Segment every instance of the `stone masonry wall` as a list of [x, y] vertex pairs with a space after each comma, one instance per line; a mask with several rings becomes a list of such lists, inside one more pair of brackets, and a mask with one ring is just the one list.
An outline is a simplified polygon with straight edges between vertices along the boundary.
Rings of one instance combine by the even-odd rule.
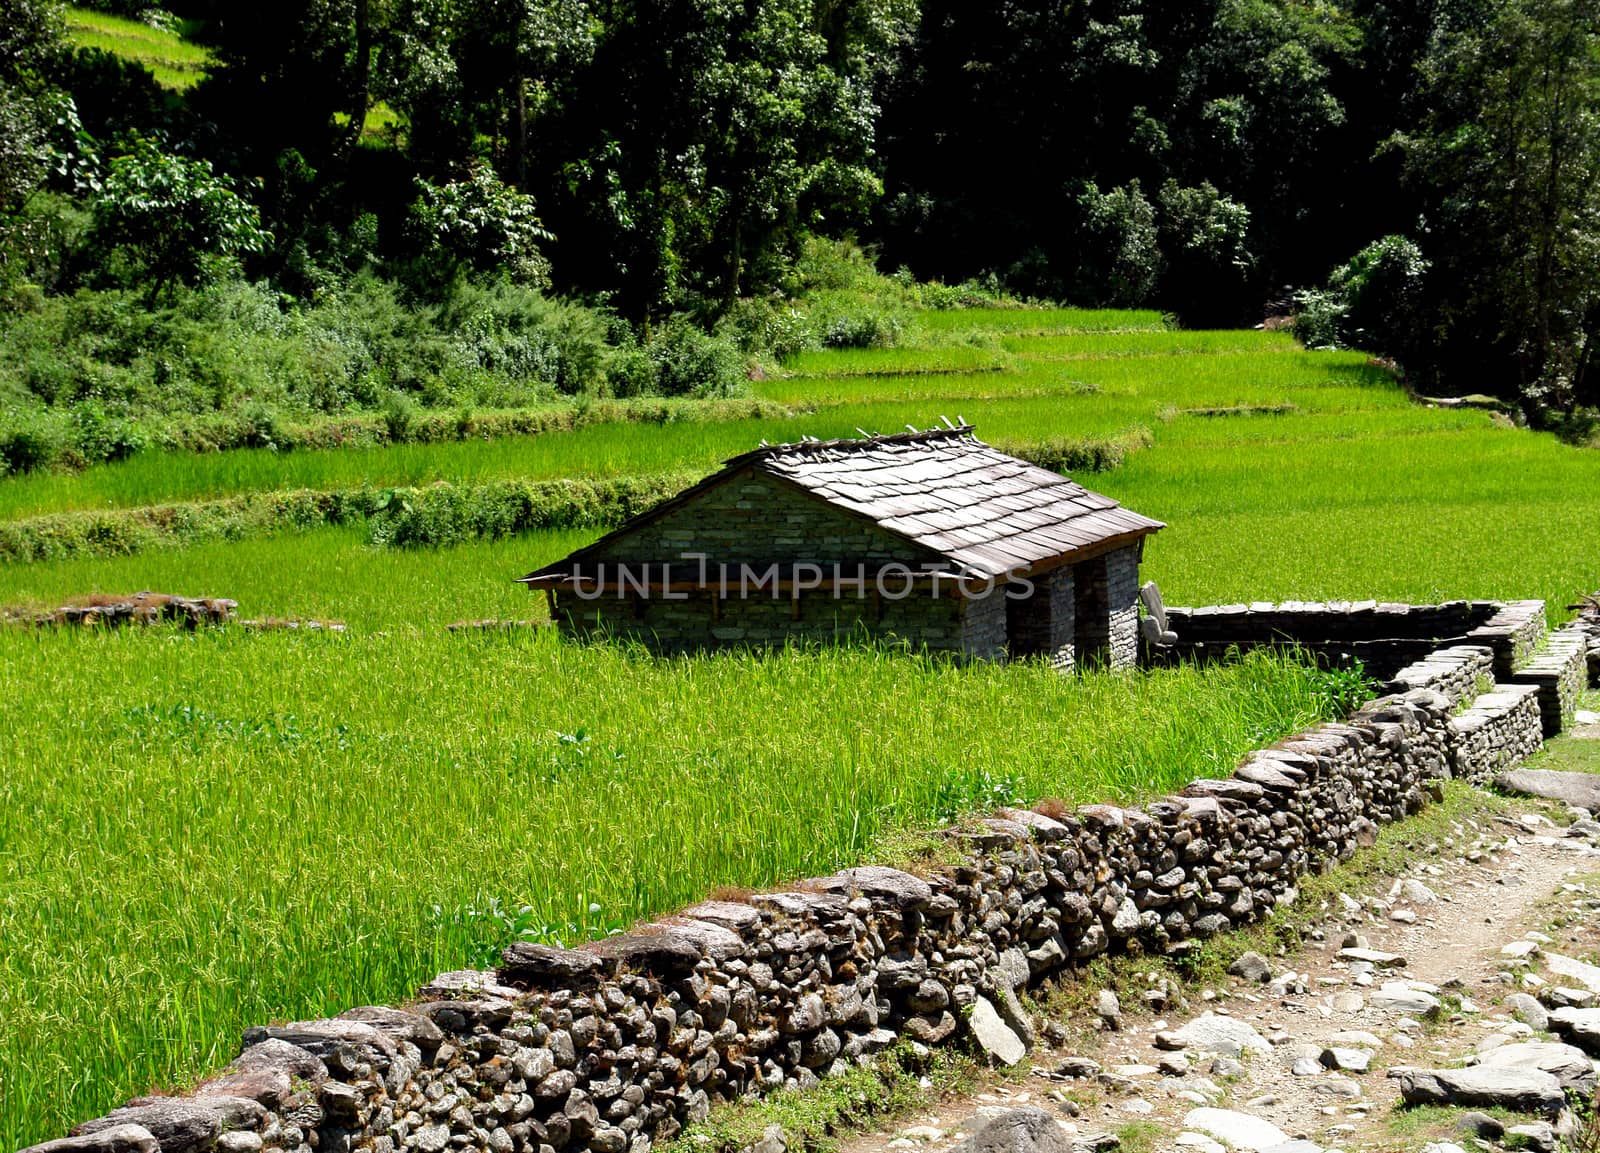
[[336, 1018], [249, 1030], [239, 1059], [186, 1098], [141, 1098], [35, 1153], [352, 1153], [642, 1153], [705, 1115], [713, 1102], [786, 1085], [806, 1086], [901, 1039], [932, 1046], [980, 1025], [991, 1039], [1010, 1033], [1020, 1053], [1032, 1030], [1015, 992], [1081, 960], [1137, 942], [1142, 949], [1178, 953], [1213, 933], [1250, 922], [1294, 895], [1297, 879], [1369, 844], [1379, 823], [1413, 813], [1451, 772], [1454, 700], [1421, 687], [1371, 703], [1344, 723], [1325, 725], [1249, 755], [1230, 778], [1201, 780], [1135, 810], [1096, 805], [1053, 815], [1011, 810], [946, 831], [960, 847], [961, 863], [926, 879], [882, 867], [857, 868], [744, 900], [701, 904], [634, 932], [570, 950], [513, 944], [498, 971], [442, 974], [406, 1009], [359, 1008]]
[[1450, 740], [1453, 775], [1475, 784], [1486, 784], [1498, 773], [1514, 766], [1541, 747], [1543, 740], [1543, 727], [1537, 687], [1532, 685], [1510, 685], [1497, 688], [1478, 697], [1469, 708], [1450, 721]]
[[[998, 589], [991, 595], [980, 599], [952, 598], [960, 607], [961, 627], [959, 637], [959, 650], [970, 657], [995, 660], [1005, 659], [1007, 648], [1007, 604], [1003, 589]], [[940, 647], [929, 643], [930, 648]]]
[[1552, 736], [1559, 732], [1576, 710], [1578, 699], [1588, 681], [1587, 662], [1588, 634], [1580, 624], [1574, 623], [1549, 635], [1542, 650], [1536, 652], [1503, 679], [1515, 684], [1525, 684], [1537, 687], [1546, 736]]
[[1033, 578], [1034, 593], [1026, 601], [1008, 601], [1008, 637], [1013, 655], [1044, 655], [1057, 668], [1068, 670], [1074, 666], [1075, 614], [1075, 585], [1072, 567], [1065, 566]]
[[1166, 608], [1170, 627], [1178, 636], [1175, 655], [1185, 659], [1218, 659], [1230, 650], [1296, 644], [1331, 664], [1361, 658], [1370, 674], [1382, 678], [1444, 646], [1464, 644], [1488, 646], [1493, 652], [1495, 678], [1506, 681], [1532, 654], [1546, 633], [1544, 602], [1533, 600], [1508, 602], [1455, 601], [1434, 605], [1412, 605], [1376, 602], [1293, 602]]
[[[564, 629], [576, 635], [603, 635], [640, 640], [663, 652], [685, 652], [723, 645], [781, 644], [791, 637], [829, 642], [867, 635], [939, 651], [969, 651], [961, 596], [933, 596], [924, 588], [900, 600], [875, 596], [869, 584], [866, 597], [857, 597], [850, 588], [837, 598], [830, 589], [808, 591], [793, 599], [786, 591], [775, 597], [769, 592], [723, 598], [720, 605], [713, 606], [714, 593], [686, 592], [684, 599], [642, 598], [632, 593], [624, 600], [611, 593], [588, 602], [569, 592], [556, 595], [557, 616]], [[999, 647], [1004, 648], [1004, 596], [998, 591], [983, 603], [994, 602], [999, 612]], [[972, 637], [974, 643], [985, 643], [992, 638]]]
[[1137, 665], [1139, 649], [1139, 567], [1141, 544], [1110, 552], [1106, 557], [1107, 598], [1110, 611], [1110, 621], [1108, 641], [1111, 668], [1130, 669]]
[[1469, 700], [1475, 696], [1480, 678], [1492, 679], [1494, 655], [1490, 648], [1478, 646], [1454, 646], [1439, 650], [1397, 672], [1384, 688], [1387, 693], [1401, 693], [1418, 688], [1429, 688], [1441, 692], [1457, 701]]

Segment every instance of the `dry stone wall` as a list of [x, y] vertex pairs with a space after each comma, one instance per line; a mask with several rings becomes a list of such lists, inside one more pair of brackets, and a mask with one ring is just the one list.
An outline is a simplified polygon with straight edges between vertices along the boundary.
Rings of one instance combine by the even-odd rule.
[[[1096, 805], [1052, 814], [1013, 810], [947, 832], [960, 846], [961, 863], [925, 879], [887, 868], [857, 868], [744, 900], [702, 904], [636, 932], [569, 950], [513, 944], [498, 971], [443, 973], [406, 1009], [358, 1008], [331, 1019], [251, 1029], [238, 1060], [185, 1098], [142, 1098], [33, 1153], [352, 1153], [643, 1153], [705, 1115], [714, 1102], [788, 1085], [804, 1086], [899, 1042], [932, 1045], [973, 1034], [988, 1051], [1019, 1060], [1033, 1027], [1016, 992], [1110, 949], [1182, 952], [1209, 935], [1252, 921], [1294, 896], [1298, 879], [1370, 843], [1377, 825], [1419, 809], [1456, 762], [1456, 697], [1420, 686], [1247, 757], [1230, 778], [1201, 780], [1135, 810]], [[1481, 653], [1429, 674], [1448, 685]]]
[[1576, 709], [1578, 699], [1588, 680], [1588, 633], [1581, 625], [1572, 624], [1549, 635], [1543, 647], [1505, 678], [1511, 683], [1531, 685], [1537, 689], [1546, 737], [1556, 735]]
[[1493, 682], [1494, 653], [1490, 648], [1477, 646], [1454, 646], [1441, 649], [1397, 672], [1385, 686], [1387, 693], [1401, 693], [1419, 688], [1434, 689], [1458, 701], [1470, 701], [1477, 693], [1480, 682]]
[[1373, 676], [1384, 678], [1445, 646], [1484, 645], [1493, 651], [1496, 679], [1508, 680], [1516, 668], [1528, 660], [1547, 632], [1544, 601], [1453, 601], [1432, 606], [1369, 602], [1291, 602], [1166, 608], [1170, 628], [1178, 634], [1174, 655], [1187, 659], [1218, 659], [1230, 650], [1294, 644], [1331, 662], [1360, 658]]

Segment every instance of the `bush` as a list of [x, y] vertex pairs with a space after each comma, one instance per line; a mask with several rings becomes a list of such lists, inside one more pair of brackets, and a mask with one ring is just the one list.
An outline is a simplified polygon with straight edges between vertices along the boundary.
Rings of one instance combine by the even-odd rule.
[[740, 356], [730, 342], [708, 335], [685, 317], [678, 316], [663, 324], [651, 337], [645, 347], [654, 371], [656, 392], [663, 396], [691, 396], [700, 398], [737, 396], [745, 391], [745, 376]]
[[1345, 344], [1404, 360], [1418, 347], [1424, 286], [1429, 264], [1414, 241], [1399, 235], [1388, 235], [1368, 245], [1329, 276], [1329, 289], [1340, 294], [1346, 305]]
[[61, 460], [67, 444], [66, 431], [60, 418], [50, 413], [13, 409], [0, 414], [0, 459], [9, 473], [21, 473], [48, 467]]
[[530, 287], [501, 283], [487, 286], [462, 284], [433, 315], [434, 324], [447, 335], [450, 363], [466, 372], [498, 375], [524, 385], [545, 385], [566, 396], [596, 392], [608, 373], [607, 319], [602, 313], [576, 304], [547, 297]]
[[149, 284], [152, 300], [178, 283], [192, 284], [213, 278], [241, 255], [264, 251], [273, 238], [262, 228], [258, 211], [207, 163], [165, 153], [150, 141], [135, 137], [128, 153], [113, 159], [93, 207], [92, 241], [107, 257], [121, 256], [131, 263], [140, 281]]
[[633, 398], [655, 394], [656, 388], [656, 372], [655, 365], [647, 351], [631, 343], [613, 351], [608, 358], [605, 373], [607, 389], [614, 396], [622, 398]]
[[533, 198], [505, 185], [487, 163], [476, 163], [464, 179], [437, 186], [419, 178], [417, 182], [418, 197], [411, 209], [410, 228], [419, 247], [417, 270], [423, 283], [434, 288], [447, 285], [467, 270], [504, 275], [521, 284], [540, 288], [548, 283], [549, 265], [539, 246], [554, 239], [539, 221]]
[[1341, 293], [1312, 289], [1295, 293], [1294, 333], [1304, 346], [1311, 349], [1330, 349], [1340, 347], [1347, 309], [1347, 305]]
[[1351, 347], [1405, 361], [1416, 353], [1423, 341], [1424, 288], [1429, 265], [1416, 244], [1404, 236], [1390, 235], [1371, 243], [1330, 274], [1325, 288], [1296, 293], [1295, 335], [1309, 348]]
[[110, 416], [98, 402], [91, 400], [78, 403], [70, 412], [71, 438], [73, 446], [84, 461], [92, 463], [122, 460], [143, 450], [150, 443], [147, 434], [135, 423], [125, 418]]
[[402, 443], [411, 440], [417, 423], [418, 414], [416, 405], [404, 394], [391, 391], [384, 400], [380, 411], [388, 439], [392, 443]]
[[828, 318], [821, 327], [820, 340], [824, 347], [837, 349], [858, 348], [891, 347], [897, 343], [900, 332], [900, 324], [897, 318], [872, 309], [861, 309]]

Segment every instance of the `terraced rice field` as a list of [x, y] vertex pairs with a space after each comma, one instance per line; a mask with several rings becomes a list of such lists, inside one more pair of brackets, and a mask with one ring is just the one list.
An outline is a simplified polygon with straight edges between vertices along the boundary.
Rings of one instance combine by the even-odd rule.
[[[1298, 667], [1262, 659], [1229, 669], [1064, 679], [1034, 664], [970, 668], [869, 648], [660, 660], [636, 651], [567, 645], [548, 633], [445, 633], [452, 619], [536, 616], [539, 604], [510, 580], [593, 535], [549, 532], [437, 550], [378, 550], [358, 524], [123, 557], [0, 565], [0, 605], [141, 588], [236, 597], [246, 613], [345, 618], [348, 635], [150, 633], [106, 636], [0, 630], [0, 679], [8, 700], [0, 756], [0, 1146], [40, 1140], [151, 1086], [177, 1084], [229, 1056], [244, 1025], [399, 998], [437, 969], [483, 961], [515, 934], [566, 940], [615, 928], [723, 885], [767, 885], [865, 858], [899, 859], [922, 827], [977, 807], [1052, 794], [1079, 801], [1134, 797], [1225, 766], [1241, 751], [1313, 720], [1320, 700]], [[1600, 456], [1498, 423], [1484, 412], [1421, 408], [1360, 355], [1307, 353], [1279, 334], [1167, 332], [1152, 313], [929, 312], [906, 348], [807, 354], [754, 388], [792, 410], [789, 419], [652, 426], [616, 423], [516, 440], [346, 451], [143, 457], [80, 475], [0, 480], [0, 520], [291, 486], [391, 485], [702, 470], [759, 442], [968, 419], [986, 439], [1026, 445], [1148, 432], [1148, 446], [1084, 481], [1171, 525], [1148, 545], [1146, 570], [1176, 603], [1290, 597], [1546, 596], [1557, 607], [1600, 583]]]

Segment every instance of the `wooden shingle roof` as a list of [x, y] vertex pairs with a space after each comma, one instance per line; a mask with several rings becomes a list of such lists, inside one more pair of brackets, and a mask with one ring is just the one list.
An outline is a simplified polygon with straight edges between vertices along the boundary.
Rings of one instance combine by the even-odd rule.
[[1001, 452], [977, 439], [970, 426], [963, 426], [850, 440], [810, 441], [762, 447], [726, 461], [722, 470], [570, 556], [519, 579], [531, 585], [558, 585], [576, 578], [583, 562], [610, 541], [663, 516], [733, 476], [752, 470], [797, 486], [821, 500], [944, 557], [956, 568], [978, 577], [1024, 574], [1052, 567], [1079, 553], [1096, 553], [1160, 530], [1165, 524], [1136, 513], [1066, 477]]
[[817, 441], [769, 447], [728, 462], [730, 467], [744, 463], [799, 486], [834, 505], [867, 518], [879, 526], [942, 555], [982, 576], [1032, 569], [1040, 563], [1114, 539], [1146, 535], [1164, 527], [1163, 523], [1138, 514], [1066, 477], [1003, 453], [977, 439], [969, 425], [955, 428], [846, 441]]

